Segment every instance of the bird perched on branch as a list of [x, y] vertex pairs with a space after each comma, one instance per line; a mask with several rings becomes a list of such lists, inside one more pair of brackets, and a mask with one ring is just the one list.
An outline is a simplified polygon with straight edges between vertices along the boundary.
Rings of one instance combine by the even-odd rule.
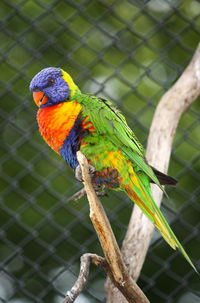
[[145, 214], [154, 224], [171, 247], [175, 249], [178, 248], [193, 268], [196, 269], [189, 257], [164, 218], [161, 212], [154, 201], [151, 193], [150, 182], [157, 184], [163, 190], [162, 185], [176, 185], [176, 180], [164, 174], [149, 166], [145, 158], [144, 149], [132, 131], [127, 124], [123, 115], [107, 100], [87, 94], [81, 92], [68, 73], [59, 68], [51, 67], [42, 70], [33, 78], [30, 84], [30, 88], [35, 102], [39, 108], [37, 118], [40, 132], [44, 139], [52, 149], [64, 158], [68, 165], [75, 171], [75, 175], [78, 180], [81, 180], [81, 172], [76, 154], [78, 150], [81, 150], [88, 160], [91, 174], [92, 183], [98, 187], [124, 191], [130, 198], [134, 202], [140, 207]]

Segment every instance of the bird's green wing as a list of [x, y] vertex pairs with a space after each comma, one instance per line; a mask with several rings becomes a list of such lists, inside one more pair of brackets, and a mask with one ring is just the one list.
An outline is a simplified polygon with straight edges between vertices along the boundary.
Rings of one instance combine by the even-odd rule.
[[129, 159], [133, 162], [143, 171], [163, 190], [163, 188], [154, 173], [151, 167], [147, 164], [144, 153], [144, 150], [142, 146], [131, 129], [129, 127], [126, 122], [125, 118], [112, 104], [112, 103], [104, 99], [101, 99], [93, 96], [87, 95], [82, 94], [79, 101], [83, 108], [83, 115], [87, 115], [94, 127], [98, 134], [103, 134], [105, 135], [128, 156]]

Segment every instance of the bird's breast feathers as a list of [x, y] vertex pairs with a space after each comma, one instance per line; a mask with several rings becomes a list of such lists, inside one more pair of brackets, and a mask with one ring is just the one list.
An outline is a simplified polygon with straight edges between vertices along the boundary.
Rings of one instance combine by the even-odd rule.
[[70, 102], [64, 102], [57, 105], [50, 106], [39, 109], [37, 116], [40, 132], [44, 139], [52, 149], [58, 153], [60, 153], [59, 151], [74, 125], [75, 122], [82, 108], [82, 106], [77, 102], [72, 101]]

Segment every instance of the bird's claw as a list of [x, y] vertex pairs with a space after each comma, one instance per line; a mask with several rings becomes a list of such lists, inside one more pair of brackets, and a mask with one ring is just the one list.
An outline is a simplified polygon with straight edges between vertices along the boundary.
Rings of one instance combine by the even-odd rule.
[[[78, 165], [75, 170], [75, 176], [78, 181], [83, 182], [82, 173], [80, 166], [81, 165]], [[95, 171], [95, 167], [89, 164], [89, 171], [90, 175], [93, 175]]]

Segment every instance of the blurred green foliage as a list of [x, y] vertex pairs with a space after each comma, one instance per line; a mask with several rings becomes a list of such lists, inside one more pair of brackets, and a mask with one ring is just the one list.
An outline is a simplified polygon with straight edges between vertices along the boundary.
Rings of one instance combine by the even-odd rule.
[[[89, 219], [87, 199], [82, 199], [76, 203], [66, 201], [81, 186], [74, 180], [74, 174], [65, 164], [43, 141], [37, 129], [36, 109], [29, 91], [29, 83], [32, 77], [43, 68], [49, 66], [59, 66], [68, 71], [83, 91], [111, 99], [125, 113], [128, 123], [145, 145], [154, 111], [160, 98], [179, 76], [189, 61], [199, 41], [200, 33], [200, 1], [190, 0], [168, 0], [132, 1], [102, 0], [94, 1], [80, 0], [76, 1], [36, 0], [1, 0], [0, 5], [1, 30], [0, 35], [0, 103], [1, 143], [0, 147], [1, 165], [0, 188], [1, 195], [0, 214], [0, 301], [16, 303], [43, 302], [61, 302], [63, 296], [75, 280], [79, 270], [79, 256], [86, 251], [102, 254], [101, 248]], [[164, 199], [163, 211], [191, 257], [197, 261], [199, 257], [199, 243], [200, 191], [200, 143], [199, 139], [200, 127], [200, 104], [197, 100], [183, 117], [176, 135], [169, 173], [179, 179], [178, 188], [169, 191], [170, 200]], [[191, 303], [200, 301], [200, 285], [199, 280], [180, 254], [172, 251], [156, 232], [138, 285], [143, 288], [151, 302], [164, 302]], [[103, 201], [117, 238], [121, 244], [127, 226], [132, 206], [129, 200], [122, 194], [110, 193]], [[96, 268], [92, 268], [88, 287], [76, 302], [101, 302], [105, 296], [103, 286], [105, 277]]]

